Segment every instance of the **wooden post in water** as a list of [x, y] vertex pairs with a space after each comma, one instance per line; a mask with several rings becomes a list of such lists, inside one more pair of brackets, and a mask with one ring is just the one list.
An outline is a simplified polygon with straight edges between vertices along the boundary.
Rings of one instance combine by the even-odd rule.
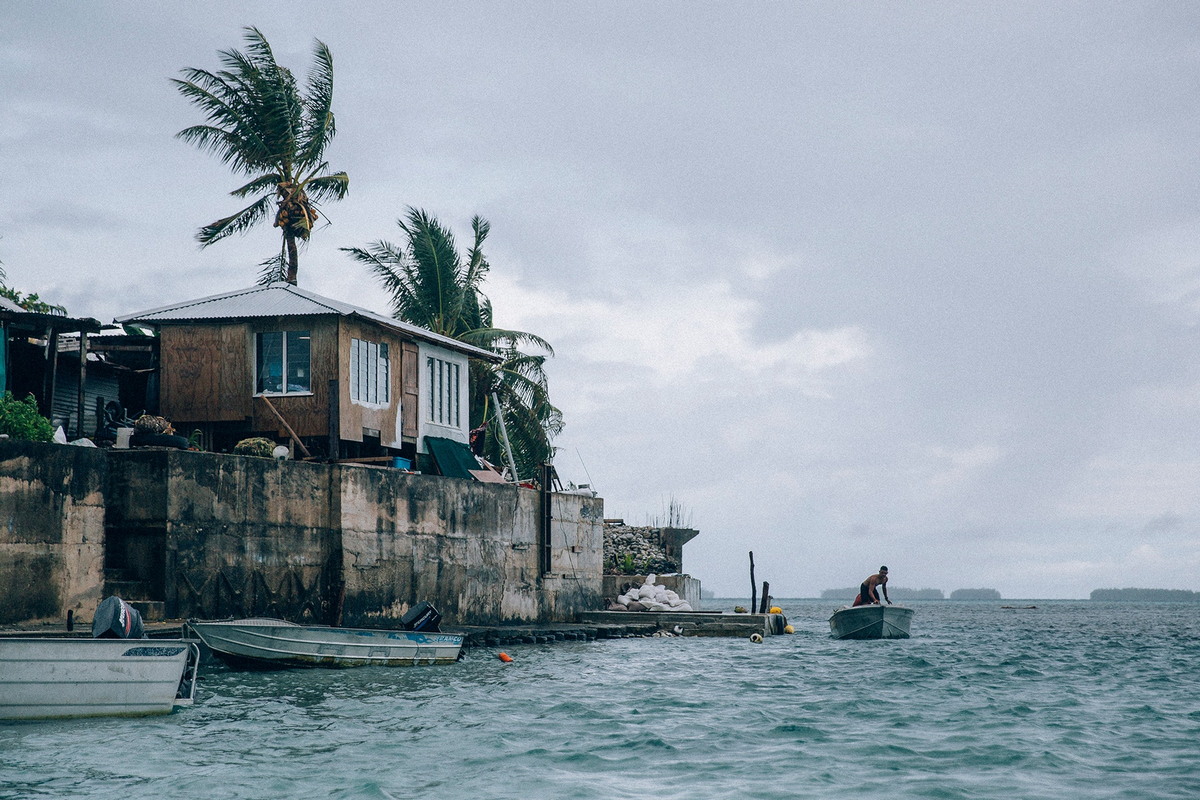
[[769, 582], [764, 581], [762, 585], [761, 605], [760, 605], [758, 613], [763, 614], [767, 613], [769, 602]]
[[751, 590], [752, 596], [749, 611], [753, 614], [757, 604], [757, 602], [755, 572], [753, 553], [751, 550], [749, 553]]

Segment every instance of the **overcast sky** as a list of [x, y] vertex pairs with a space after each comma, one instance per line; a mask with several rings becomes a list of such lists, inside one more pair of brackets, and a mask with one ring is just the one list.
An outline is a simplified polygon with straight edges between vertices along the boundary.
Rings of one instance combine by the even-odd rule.
[[243, 46], [242, 27], [259, 26], [282, 64], [307, 73], [314, 37], [334, 52], [338, 134], [326, 153], [332, 168], [350, 174], [350, 197], [324, 208], [332, 225], [318, 230], [300, 260], [301, 287], [387, 313], [386, 295], [337, 248], [401, 238], [394, 222], [412, 205], [454, 227], [465, 249], [475, 213], [491, 220], [489, 292], [500, 326], [536, 332], [556, 346], [550, 389], [567, 422], [556, 464], [563, 479], [598, 488], [608, 515], [641, 525], [678, 503], [701, 535], [685, 548], [685, 569], [720, 595], [749, 595], [748, 550], [776, 596], [816, 596], [822, 589], [852, 586], [886, 562], [895, 587], [996, 588], [1007, 598], [1081, 598], [1109, 586], [1200, 589], [1200, 4], [1186, 3], [436, 3], [224, 3], [0, 2], [0, 257], [10, 285], [97, 320], [254, 284], [260, 261], [278, 251], [278, 233], [269, 227], [198, 250], [196, 229], [241, 207], [228, 193], [242, 182], [216, 159], [173, 137], [202, 118], [168, 83], [184, 67], [217, 68], [217, 50]]

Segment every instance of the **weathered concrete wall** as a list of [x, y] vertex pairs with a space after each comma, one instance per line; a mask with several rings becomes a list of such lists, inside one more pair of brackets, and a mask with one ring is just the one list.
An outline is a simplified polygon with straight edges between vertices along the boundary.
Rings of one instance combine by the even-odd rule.
[[539, 577], [538, 533], [540, 498], [538, 492], [505, 485], [487, 484], [366, 467], [342, 466], [340, 470], [342, 547], [346, 585], [344, 624], [388, 627], [415, 603], [428, 599], [449, 619], [475, 624], [494, 624], [507, 621], [562, 620], [573, 618], [574, 611], [599, 607], [602, 500], [562, 495], [553, 495], [551, 537], [551, 571]]
[[[393, 627], [410, 607], [423, 599], [436, 605], [451, 624], [568, 620], [579, 611], [600, 608], [603, 500], [573, 495], [551, 495], [550, 571], [539, 574], [540, 495], [535, 491], [364, 466], [313, 464], [171, 450], [99, 451], [51, 445], [29, 445], [38, 449], [35, 485], [61, 484], [70, 473], [62, 460], [87, 454], [87, 479], [71, 478], [79, 488], [43, 514], [44, 537], [60, 536], [79, 511], [63, 512], [64, 504], [91, 510], [91, 551], [47, 551], [42, 573], [91, 575], [89, 617], [101, 595], [107, 541], [109, 574], [128, 573], [163, 601], [169, 618], [261, 615], [357, 626]], [[0, 516], [24, 517], [22, 509], [49, 504], [22, 495], [24, 463], [12, 444], [0, 443]], [[29, 569], [24, 544], [11, 533], [0, 533], [0, 574]], [[44, 596], [37, 615], [16, 611], [20, 618], [61, 617], [66, 608], [60, 597]], [[12, 582], [0, 583], [0, 605], [8, 601]]]
[[0, 443], [3, 457], [0, 461], [0, 623], [63, 618], [70, 611], [89, 620], [102, 597], [103, 573], [106, 458], [103, 453], [92, 448], [8, 441]]
[[340, 586], [340, 559], [336, 507], [331, 504], [329, 466], [185, 451], [111, 451], [108, 528], [110, 545], [125, 543], [126, 563], [157, 586], [156, 574], [160, 575], [167, 616], [214, 618], [249, 615], [279, 616], [297, 621], [328, 622], [334, 612]]

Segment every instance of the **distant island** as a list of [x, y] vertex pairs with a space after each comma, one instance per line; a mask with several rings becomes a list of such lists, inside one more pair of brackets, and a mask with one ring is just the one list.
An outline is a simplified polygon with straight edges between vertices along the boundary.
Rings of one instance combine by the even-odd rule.
[[[940, 600], [945, 599], [944, 594], [941, 589], [911, 589], [903, 587], [888, 587], [888, 596], [894, 600]], [[859, 592], [858, 587], [841, 589], [827, 589], [822, 591], [820, 599], [842, 599], [850, 602]]]
[[1101, 589], [1093, 590], [1090, 595], [1090, 600], [1101, 601], [1163, 602], [1200, 602], [1200, 593], [1189, 590], [1177, 590], [1134, 588], [1125, 588], [1121, 589]]
[[982, 588], [977, 589], [957, 589], [950, 593], [950, 600], [998, 600], [1002, 599], [1000, 594], [996, 589]]

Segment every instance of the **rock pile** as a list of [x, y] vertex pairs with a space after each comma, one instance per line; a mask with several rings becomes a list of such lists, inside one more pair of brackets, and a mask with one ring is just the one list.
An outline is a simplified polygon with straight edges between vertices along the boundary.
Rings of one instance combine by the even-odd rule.
[[692, 607], [675, 592], [662, 585], [654, 584], [655, 574], [647, 575], [644, 585], [632, 587], [616, 598], [611, 610], [646, 611], [662, 612], [667, 611], [693, 611]]
[[667, 557], [661, 543], [661, 529], [653, 527], [640, 527], [623, 525], [605, 525], [603, 535], [605, 573], [618, 575], [654, 573], [671, 573], [679, 571], [679, 563]]

